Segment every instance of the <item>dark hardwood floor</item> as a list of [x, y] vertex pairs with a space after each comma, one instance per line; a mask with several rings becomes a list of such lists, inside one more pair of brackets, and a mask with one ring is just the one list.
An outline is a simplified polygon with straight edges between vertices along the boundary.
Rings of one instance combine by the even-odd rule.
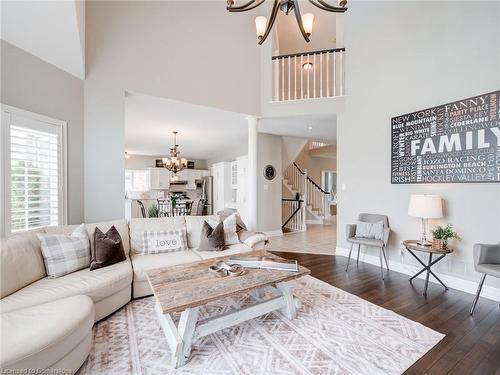
[[405, 372], [405, 374], [491, 374], [500, 375], [500, 308], [497, 302], [481, 298], [478, 303], [474, 316], [468, 315], [473, 296], [453, 289], [446, 291], [439, 285], [430, 282], [427, 299], [422, 294], [424, 280], [416, 280], [411, 285], [408, 280], [409, 276], [392, 271], [386, 274], [385, 281], [381, 281], [380, 268], [360, 262], [358, 266], [351, 259], [351, 265], [347, 274], [345, 270], [347, 259], [344, 257], [280, 252], [272, 251], [277, 255], [290, 259], [297, 259], [299, 263], [311, 270], [311, 275], [328, 283], [431, 328], [446, 335], [444, 339]]

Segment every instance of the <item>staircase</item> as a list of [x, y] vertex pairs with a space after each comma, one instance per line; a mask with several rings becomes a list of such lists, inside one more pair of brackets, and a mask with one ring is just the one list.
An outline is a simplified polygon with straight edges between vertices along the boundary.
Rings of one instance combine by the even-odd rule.
[[283, 185], [291, 194], [296, 199], [282, 199], [282, 207], [284, 223], [282, 229], [284, 231], [302, 231], [306, 230], [306, 224], [322, 224], [327, 216], [329, 208], [328, 201], [330, 193], [325, 191], [307, 175], [307, 170], [302, 171], [294, 161], [285, 171], [283, 175]]

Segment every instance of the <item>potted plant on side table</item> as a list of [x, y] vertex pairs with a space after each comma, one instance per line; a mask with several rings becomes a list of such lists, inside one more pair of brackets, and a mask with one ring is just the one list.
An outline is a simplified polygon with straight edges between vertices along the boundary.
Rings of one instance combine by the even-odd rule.
[[433, 230], [431, 232], [433, 236], [432, 245], [433, 248], [439, 250], [447, 250], [448, 246], [448, 240], [455, 238], [455, 239], [459, 240], [461, 239], [458, 235], [453, 229], [453, 227], [451, 224], [447, 224], [445, 227], [441, 226], [438, 226]]

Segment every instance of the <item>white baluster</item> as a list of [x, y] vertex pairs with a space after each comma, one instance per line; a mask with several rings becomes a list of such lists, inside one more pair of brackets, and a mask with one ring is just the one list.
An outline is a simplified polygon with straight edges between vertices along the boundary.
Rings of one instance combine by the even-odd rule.
[[323, 73], [323, 53], [321, 53], [320, 56], [320, 97], [323, 97], [323, 77], [322, 79]]
[[294, 56], [294, 98], [296, 101], [297, 97], [297, 56]]
[[288, 60], [288, 100], [291, 100], [291, 58], [289, 55]]
[[327, 97], [331, 96], [330, 95], [330, 91], [329, 74], [330, 69], [329, 64], [329, 58], [330, 54], [328, 51], [326, 55], [327, 60], [326, 65], [327, 66], [326, 73], [326, 81], [327, 93]]
[[337, 73], [336, 57], [337, 53], [335, 52], [333, 52], [333, 67], [332, 71], [333, 77], [333, 96], [336, 96], [336, 71]]
[[[308, 69], [307, 72], [307, 99], [311, 98], [310, 97], [310, 70], [312, 69]], [[309, 61], [309, 53], [307, 56], [307, 60]]]
[[284, 58], [281, 58], [281, 96], [282, 94], [281, 99], [283, 101], [285, 100], [284, 93]]
[[344, 94], [344, 52], [343, 50], [340, 54], [340, 91], [341, 91], [340, 95], [343, 96]]
[[313, 95], [315, 99], [316, 97], [316, 69], [317, 71], [316, 62], [316, 54], [314, 54], [313, 57], [313, 85], [314, 89], [313, 90]]
[[303, 76], [304, 72], [303, 65], [303, 55], [301, 55], [300, 58], [301, 59], [300, 64], [301, 70], [300, 68], [301, 82], [301, 99], [303, 99], [303, 92], [304, 94], [303, 85]]

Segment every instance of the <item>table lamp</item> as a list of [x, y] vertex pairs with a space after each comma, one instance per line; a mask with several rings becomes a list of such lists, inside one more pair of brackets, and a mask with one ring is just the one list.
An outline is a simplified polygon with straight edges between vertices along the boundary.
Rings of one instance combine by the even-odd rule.
[[408, 210], [408, 215], [411, 216], [421, 218], [422, 226], [422, 235], [421, 239], [417, 244], [424, 246], [430, 246], [431, 244], [427, 239], [427, 234], [426, 236], [427, 228], [427, 220], [430, 219], [442, 218], [442, 201], [440, 195], [433, 195], [411, 194], [410, 199]]

